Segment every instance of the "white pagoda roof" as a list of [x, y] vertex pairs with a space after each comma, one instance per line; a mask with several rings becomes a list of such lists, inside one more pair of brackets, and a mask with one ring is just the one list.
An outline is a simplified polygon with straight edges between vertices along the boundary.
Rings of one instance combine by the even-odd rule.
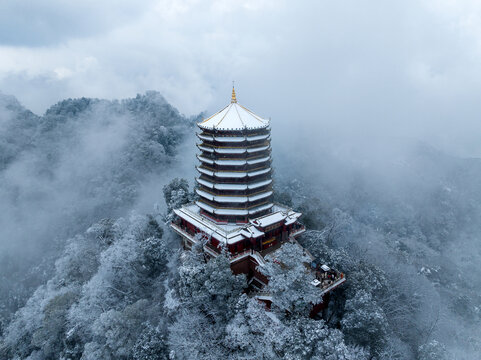
[[[174, 210], [175, 214], [192, 224], [207, 235], [215, 238], [221, 242], [229, 244], [233, 244], [246, 238], [256, 238], [264, 235], [264, 231], [258, 229], [259, 225], [254, 222], [261, 218], [253, 219], [250, 223], [244, 224], [234, 224], [224, 223], [226, 224], [217, 223], [206, 217], [200, 214], [200, 209], [199, 205], [205, 206], [206, 205], [198, 202], [188, 204], [184, 205], [180, 208]], [[285, 219], [287, 214], [301, 215], [300, 213], [296, 213], [290, 209], [277, 204], [274, 207], [274, 213], [270, 215], [269, 219]], [[277, 212], [282, 212], [282, 216], [276, 215]], [[263, 219], [263, 225], [267, 222]]]
[[269, 126], [269, 120], [262, 118], [243, 106], [237, 103], [235, 92], [233, 88], [231, 103], [215, 114], [199, 123], [198, 126], [202, 129], [215, 130], [213, 129], [222, 130], [243, 130], [245, 129], [250, 130], [266, 128]]

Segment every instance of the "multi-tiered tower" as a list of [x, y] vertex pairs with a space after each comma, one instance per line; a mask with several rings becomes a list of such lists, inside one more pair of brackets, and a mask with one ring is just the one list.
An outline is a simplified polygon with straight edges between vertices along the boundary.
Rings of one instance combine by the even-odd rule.
[[[230, 258], [231, 267], [234, 273], [247, 273], [251, 286], [261, 288], [269, 281], [258, 269], [263, 266], [265, 255], [275, 256], [275, 251], [286, 241], [296, 242], [295, 238], [305, 231], [304, 226], [297, 221], [302, 214], [280, 204], [273, 203], [270, 133], [270, 121], [255, 114], [238, 103], [233, 88], [231, 102], [226, 107], [198, 124], [200, 131], [197, 135], [201, 142], [197, 145], [200, 151], [197, 157], [200, 163], [197, 167], [199, 175], [196, 179], [198, 200], [173, 211], [178, 216], [170, 226], [182, 237], [184, 247], [189, 249], [195, 244], [201, 243], [206, 255], [216, 258], [224, 248]], [[327, 296], [328, 292], [345, 281], [343, 276], [324, 265], [317, 264], [315, 268], [316, 278], [312, 285], [321, 288], [320, 296]], [[269, 296], [261, 299], [268, 301]], [[319, 308], [313, 307], [317, 313]]]
[[198, 124], [201, 132], [197, 135], [202, 142], [197, 146], [202, 152], [197, 156], [201, 164], [197, 168], [200, 174], [196, 180], [199, 186], [196, 191], [200, 198], [196, 203], [202, 210], [203, 214], [218, 222], [227, 223], [247, 223], [249, 218], [258, 217], [269, 212], [273, 205], [272, 201], [271, 154], [269, 120], [261, 118], [237, 102], [235, 91], [233, 88], [231, 103], [220, 111]]

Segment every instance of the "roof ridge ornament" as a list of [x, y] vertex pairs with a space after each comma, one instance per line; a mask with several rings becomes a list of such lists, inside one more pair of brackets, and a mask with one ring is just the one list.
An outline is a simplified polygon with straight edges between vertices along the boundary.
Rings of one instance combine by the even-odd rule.
[[232, 92], [231, 103], [237, 103], [236, 95], [235, 91], [234, 84], [233, 85]]

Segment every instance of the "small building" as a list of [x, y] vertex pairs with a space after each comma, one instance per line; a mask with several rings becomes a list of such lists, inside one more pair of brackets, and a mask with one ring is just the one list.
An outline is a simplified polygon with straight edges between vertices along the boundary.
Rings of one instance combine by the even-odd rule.
[[[217, 257], [223, 247], [228, 252], [233, 272], [246, 274], [252, 287], [261, 289], [269, 282], [257, 269], [264, 263], [264, 256], [275, 251], [286, 241], [293, 241], [304, 232], [306, 228], [298, 221], [302, 214], [282, 205], [273, 203], [270, 131], [270, 121], [257, 115], [237, 102], [235, 91], [233, 87], [230, 104], [210, 117], [197, 124], [200, 130], [197, 135], [200, 141], [197, 145], [201, 153], [197, 155], [200, 164], [196, 167], [199, 174], [195, 191], [198, 196], [198, 200], [173, 211], [178, 216], [170, 226], [182, 237], [184, 248], [189, 249], [198, 241], [203, 240], [205, 252], [210, 256]], [[331, 285], [337, 286], [346, 280], [343, 276], [339, 276]], [[320, 280], [312, 286], [319, 286]]]

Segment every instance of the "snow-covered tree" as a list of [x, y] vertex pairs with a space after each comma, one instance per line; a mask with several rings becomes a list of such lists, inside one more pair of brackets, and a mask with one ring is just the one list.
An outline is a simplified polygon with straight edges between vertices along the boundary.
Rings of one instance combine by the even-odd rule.
[[367, 347], [371, 347], [375, 349], [380, 349], [384, 345], [389, 326], [385, 315], [383, 311], [377, 304], [370, 293], [360, 290], [354, 297], [346, 301], [345, 310], [345, 314], [341, 322], [343, 332], [346, 334], [346, 337], [355, 343]]
[[142, 325], [143, 329], [134, 346], [132, 352], [132, 356], [134, 360], [163, 360], [169, 358], [168, 349], [165, 338], [165, 332], [158, 326], [154, 326], [147, 322]]
[[127, 219], [122, 218], [115, 221], [102, 221], [90, 227], [85, 233], [70, 240], [63, 255], [56, 263], [56, 271], [53, 277], [43, 286], [38, 289], [27, 303], [17, 314], [5, 331], [5, 335], [0, 346], [0, 354], [6, 358], [34, 356], [39, 359], [122, 359], [132, 358], [132, 350], [137, 342], [147, 320], [158, 324], [162, 315], [158, 302], [163, 300], [163, 282], [167, 276], [168, 270], [167, 265], [173, 253], [171, 247], [167, 246], [160, 227], [151, 216], [142, 216], [134, 213]]
[[227, 355], [222, 343], [225, 332], [224, 328], [232, 315], [239, 297], [247, 286], [245, 275], [235, 275], [231, 272], [229, 259], [223, 254], [206, 262], [202, 249], [202, 245], [198, 244], [192, 250], [183, 254], [181, 263], [178, 270], [178, 277], [175, 284], [178, 307], [177, 314], [169, 328], [169, 346], [178, 359], [192, 359], [196, 358], [213, 359]]
[[175, 178], [168, 184], [164, 186], [163, 191], [164, 197], [167, 207], [167, 213], [165, 217], [165, 221], [168, 222], [172, 221], [175, 215], [173, 212], [173, 210], [178, 208], [187, 203], [191, 200], [191, 195], [189, 192], [189, 188], [187, 180], [180, 178]]
[[445, 346], [441, 343], [435, 340], [433, 340], [428, 343], [421, 345], [418, 350], [418, 360], [446, 360], [449, 358], [448, 353]]
[[265, 309], [265, 305], [256, 300], [243, 295], [239, 300], [234, 313], [231, 319], [225, 329], [226, 334], [223, 343], [232, 359], [239, 358], [254, 359], [273, 359], [280, 358], [283, 350], [284, 333], [287, 327], [279, 320], [275, 314]]
[[138, 340], [143, 323], [151, 316], [150, 305], [146, 299], [142, 299], [120, 310], [111, 309], [103, 313], [96, 319], [92, 325], [92, 341], [85, 345], [85, 349], [82, 355], [82, 359], [113, 359], [127, 359], [131, 358], [133, 349]]
[[368, 353], [359, 346], [350, 346], [345, 344], [343, 335], [339, 330], [330, 328], [322, 321], [311, 320], [307, 315], [297, 314], [286, 318], [266, 309], [264, 305], [254, 299], [244, 296], [239, 301], [235, 315], [226, 327], [226, 336], [223, 343], [229, 350], [230, 358], [265, 359], [351, 359], [362, 360], [368, 358]]
[[309, 313], [310, 308], [315, 304], [321, 303], [322, 299], [319, 289], [311, 284], [315, 277], [309, 268], [311, 260], [305, 250], [295, 242], [284, 243], [281, 248], [266, 257], [266, 264], [258, 269], [270, 279], [266, 289], [272, 296], [272, 302], [274, 307], [284, 311], [294, 312]]

